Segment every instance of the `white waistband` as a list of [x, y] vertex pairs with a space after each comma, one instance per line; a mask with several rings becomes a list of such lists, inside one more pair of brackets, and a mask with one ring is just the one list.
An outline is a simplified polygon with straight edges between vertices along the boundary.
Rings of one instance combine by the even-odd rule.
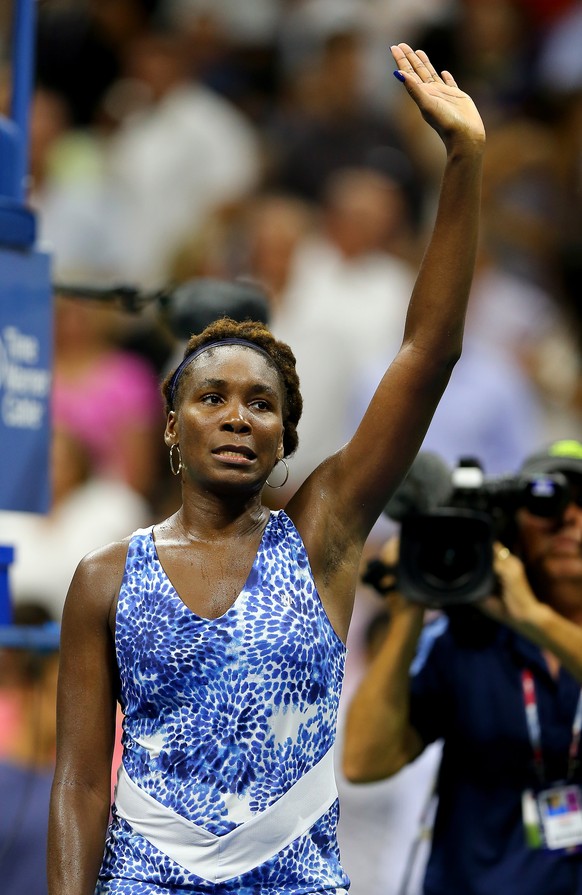
[[309, 829], [331, 806], [338, 796], [334, 772], [332, 746], [322, 759], [273, 804], [264, 811], [222, 836], [217, 836], [166, 807], [140, 788], [129, 776], [122, 764], [119, 771], [115, 800], [116, 812], [129, 823], [134, 830], [177, 863], [206, 881], [223, 882], [243, 874], [268, 860]]

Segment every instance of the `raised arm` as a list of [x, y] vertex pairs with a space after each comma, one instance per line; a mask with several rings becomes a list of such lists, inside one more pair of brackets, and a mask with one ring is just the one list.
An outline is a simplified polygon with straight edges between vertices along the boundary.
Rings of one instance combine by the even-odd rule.
[[347, 496], [350, 503], [356, 496], [365, 500], [364, 525], [374, 522], [392, 490], [412, 461], [423, 440], [437, 405], [461, 352], [465, 315], [474, 269], [478, 237], [482, 160], [485, 138], [483, 124], [472, 100], [460, 90], [448, 71], [439, 76], [423, 51], [414, 52], [405, 43], [391, 49], [410, 97], [417, 103], [424, 118], [441, 136], [446, 150], [446, 159], [434, 229], [423, 259], [410, 301], [401, 349], [385, 376], [355, 437], [346, 449], [346, 461], [351, 468], [365, 470], [365, 476], [349, 478], [354, 492]]
[[77, 569], [67, 596], [62, 624], [57, 711], [57, 759], [51, 797], [48, 855], [49, 895], [93, 895], [103, 852], [110, 807], [111, 783], [111, 763], [114, 743], [117, 679], [110, 615], [120, 581], [124, 549], [120, 544], [112, 551], [110, 547], [83, 560]]
[[[446, 151], [446, 160], [434, 229], [422, 262], [410, 302], [403, 341], [400, 351], [383, 378], [356, 433], [347, 445], [316, 471], [292, 509], [304, 499], [297, 515], [319, 503], [344, 527], [348, 538], [364, 539], [419, 449], [439, 400], [461, 351], [463, 327], [477, 249], [482, 159], [485, 139], [483, 123], [471, 98], [460, 90], [448, 71], [439, 76], [423, 51], [414, 52], [406, 43], [391, 48], [400, 77], [425, 119], [441, 135]], [[307, 521], [305, 538], [311, 539]]]

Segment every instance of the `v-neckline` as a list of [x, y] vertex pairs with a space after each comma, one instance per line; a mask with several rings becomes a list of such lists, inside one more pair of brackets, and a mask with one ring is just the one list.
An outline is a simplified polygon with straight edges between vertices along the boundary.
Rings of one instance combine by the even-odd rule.
[[216, 622], [225, 618], [238, 604], [248, 588], [248, 583], [255, 569], [259, 557], [262, 552], [265, 539], [274, 517], [273, 511], [269, 511], [269, 515], [261, 536], [257, 549], [245, 580], [240, 590], [231, 605], [222, 613], [215, 617], [208, 617], [201, 615], [189, 607], [181, 595], [168, 574], [160, 558], [154, 536], [154, 524], [150, 529], [149, 542], [154, 560], [163, 576], [170, 586], [172, 593], [186, 612], [196, 619], [206, 622]]

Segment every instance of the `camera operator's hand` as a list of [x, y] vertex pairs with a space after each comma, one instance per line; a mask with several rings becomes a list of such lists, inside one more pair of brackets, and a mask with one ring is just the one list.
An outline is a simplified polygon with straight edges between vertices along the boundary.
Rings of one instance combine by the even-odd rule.
[[501, 585], [501, 596], [491, 596], [476, 604], [487, 615], [497, 621], [507, 625], [539, 646], [546, 653], [546, 658], [555, 657], [548, 664], [557, 669], [556, 658], [582, 684], [582, 627], [564, 616], [551, 606], [537, 599], [529, 584], [522, 561], [499, 542], [494, 547], [494, 557], [493, 566]]
[[536, 614], [541, 604], [533, 592], [528, 581], [524, 566], [520, 559], [509, 551], [503, 544], [496, 542], [494, 546], [493, 568], [500, 584], [500, 596], [490, 596], [477, 604], [481, 610], [495, 620], [505, 624], [523, 633], [522, 626], [536, 621]]
[[407, 602], [403, 596], [395, 589], [396, 577], [396, 571], [398, 564], [399, 556], [400, 540], [398, 536], [393, 536], [384, 543], [379, 553], [379, 558], [386, 567], [394, 570], [393, 573], [385, 576], [382, 583], [389, 589], [386, 594], [387, 607], [391, 616], [407, 607]]
[[400, 538], [396, 535], [388, 539], [383, 545], [378, 555], [379, 560], [389, 569], [394, 571], [387, 574], [381, 579], [381, 584], [385, 589], [385, 599], [390, 616], [394, 618], [395, 614], [406, 612], [414, 616], [424, 615], [424, 608], [406, 599], [396, 588], [396, 571], [399, 559], [400, 543]]

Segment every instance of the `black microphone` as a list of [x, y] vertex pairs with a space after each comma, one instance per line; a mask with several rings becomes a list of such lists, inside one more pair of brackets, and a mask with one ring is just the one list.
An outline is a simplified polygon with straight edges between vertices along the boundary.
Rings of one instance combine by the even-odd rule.
[[240, 322], [247, 320], [259, 321], [268, 326], [270, 319], [270, 308], [267, 295], [259, 285], [248, 281], [227, 281], [211, 278], [198, 278], [158, 294], [157, 301], [163, 317], [173, 334], [180, 339], [188, 339], [194, 333], [199, 333], [208, 325], [225, 316]]
[[141, 291], [137, 287], [125, 284], [114, 284], [107, 286], [77, 283], [54, 283], [53, 288], [56, 293], [67, 297], [119, 304], [123, 310], [134, 313], [151, 304], [157, 305], [160, 314], [174, 336], [180, 340], [188, 340], [192, 334], [201, 332], [206, 326], [225, 315], [239, 322], [250, 319], [269, 325], [270, 319], [270, 307], [267, 294], [258, 283], [245, 280], [228, 281], [209, 277], [194, 279], [178, 285], [166, 287], [157, 291]]
[[439, 507], [446, 506], [453, 493], [453, 476], [451, 470], [438, 454], [428, 451], [421, 451], [417, 455], [408, 472], [384, 508], [383, 513], [394, 521], [400, 522], [409, 515], [430, 513]]

